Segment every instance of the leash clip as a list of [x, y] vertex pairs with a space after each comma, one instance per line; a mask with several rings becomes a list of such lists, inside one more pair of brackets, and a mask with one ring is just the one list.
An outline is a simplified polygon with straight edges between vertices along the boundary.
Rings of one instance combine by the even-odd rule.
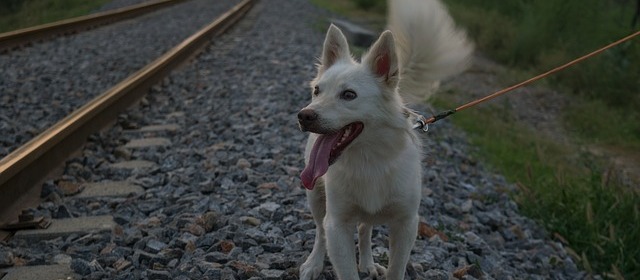
[[412, 127], [412, 129], [417, 129], [421, 130], [422, 133], [428, 132], [429, 128], [427, 121], [427, 119], [421, 114], [417, 112], [407, 108], [405, 108], [404, 113], [405, 117], [409, 119], [414, 121], [414, 123]]
[[424, 133], [428, 132], [429, 128], [428, 122], [427, 124], [426, 121], [425, 117], [419, 114], [415, 114], [417, 115], [417, 119], [414, 125], [413, 124], [413, 129], [419, 129]]

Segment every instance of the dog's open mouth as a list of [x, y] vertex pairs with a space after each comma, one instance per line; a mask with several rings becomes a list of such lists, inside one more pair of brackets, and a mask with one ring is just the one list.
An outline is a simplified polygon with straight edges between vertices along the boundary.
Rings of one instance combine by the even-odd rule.
[[315, 142], [310, 155], [308, 164], [302, 172], [301, 177], [304, 187], [310, 190], [314, 188], [316, 180], [327, 172], [329, 166], [335, 162], [347, 146], [362, 132], [364, 125], [360, 122], [354, 122], [333, 133], [323, 134], [319, 135]]

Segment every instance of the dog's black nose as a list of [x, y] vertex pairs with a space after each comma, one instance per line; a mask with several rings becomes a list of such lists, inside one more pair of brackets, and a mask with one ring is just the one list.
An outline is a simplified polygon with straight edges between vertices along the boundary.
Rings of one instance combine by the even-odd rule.
[[300, 123], [310, 123], [318, 119], [318, 115], [314, 110], [310, 109], [302, 109], [298, 114], [298, 119]]
[[318, 115], [314, 110], [310, 109], [302, 109], [298, 114], [298, 119], [300, 126], [300, 128], [304, 131], [308, 131], [310, 127], [312, 127], [317, 119], [318, 119]]

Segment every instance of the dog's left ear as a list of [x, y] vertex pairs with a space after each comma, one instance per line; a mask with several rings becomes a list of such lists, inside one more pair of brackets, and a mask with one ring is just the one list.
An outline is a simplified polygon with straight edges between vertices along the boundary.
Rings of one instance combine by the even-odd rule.
[[370, 49], [367, 54], [365, 54], [362, 60], [364, 64], [368, 66], [372, 73], [382, 80], [387, 86], [394, 87], [397, 85], [398, 79], [398, 62], [395, 47], [394, 39], [390, 31], [384, 31]]

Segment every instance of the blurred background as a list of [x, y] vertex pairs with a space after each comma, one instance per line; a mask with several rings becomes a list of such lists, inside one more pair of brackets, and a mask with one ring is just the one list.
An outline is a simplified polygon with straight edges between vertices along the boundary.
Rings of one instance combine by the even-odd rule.
[[[545, 226], [551, 236], [566, 246], [583, 269], [614, 279], [640, 279], [640, 112], [640, 38], [636, 38], [535, 84], [534, 88], [455, 115], [449, 119], [468, 134], [470, 142], [477, 147], [474, 155], [518, 187], [520, 191], [509, 194], [517, 201], [521, 211]], [[480, 1], [458, 0], [443, 0], [459, 25], [466, 30], [477, 46], [476, 63], [496, 65], [491, 67], [475, 66], [455, 83], [488, 84], [499, 89], [529, 78], [587, 53], [640, 29], [640, 0], [484, 0]], [[111, 0], [0, 0], [0, 33], [90, 13]], [[345, 18], [376, 31], [385, 29], [386, 0], [309, 0], [317, 5], [330, 10]], [[473, 99], [467, 90], [445, 84], [442, 93], [430, 102], [440, 109], [448, 109]], [[543, 132], [520, 115], [522, 110], [530, 110], [529, 115], [554, 116], [548, 121], [560, 129]], [[540, 99], [531, 106], [518, 103], [528, 91], [550, 93], [536, 96]], [[325, 32], [327, 24], [317, 23], [318, 32]], [[439, 137], [435, 131], [426, 137]]]

